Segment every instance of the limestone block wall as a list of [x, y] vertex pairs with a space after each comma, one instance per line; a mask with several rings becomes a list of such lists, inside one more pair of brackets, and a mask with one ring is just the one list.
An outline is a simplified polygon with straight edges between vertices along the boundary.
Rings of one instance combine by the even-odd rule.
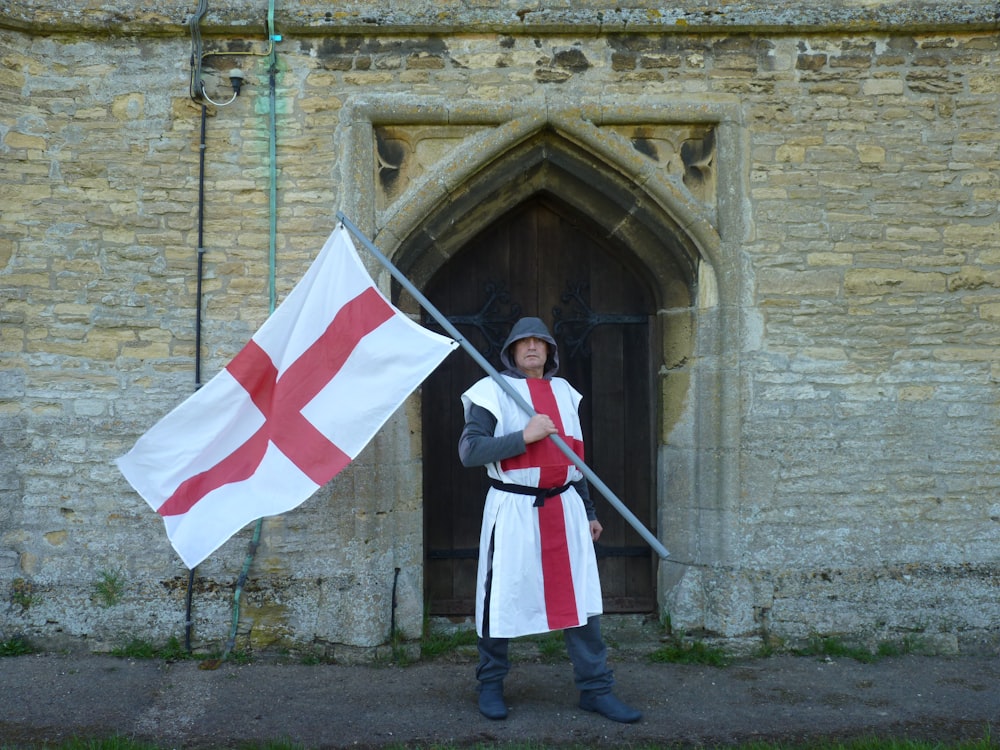
[[[302, 0], [276, 7], [276, 290], [279, 301], [301, 275], [344, 209], [391, 254], [418, 220], [407, 212], [461, 186], [462, 152], [507, 127], [603, 133], [626, 176], [675, 211], [685, 201], [691, 237], [719, 277], [703, 276], [695, 340], [712, 342], [664, 376], [660, 531], [675, 557], [660, 565], [660, 611], [678, 630], [791, 642], [819, 633], [876, 639], [920, 635], [943, 647], [993, 646], [1000, 624], [996, 592], [1000, 532], [997, 347], [1000, 342], [1000, 84], [994, 72], [1000, 49], [993, 3], [901, 2], [732, 4], [710, 13], [701, 4], [501, 3], [488, 9], [473, 3], [352, 3], [336, 9]], [[69, 0], [53, 4], [13, 3], [0, 30], [0, 634], [101, 649], [134, 637], [157, 641], [184, 632], [187, 571], [168, 545], [159, 519], [125, 483], [111, 462], [194, 388], [202, 108], [190, 93], [191, 7], [175, 2], [114, 12]], [[412, 398], [353, 465], [296, 511], [265, 522], [241, 609], [241, 645], [291, 644], [346, 657], [421, 632], [423, 614], [420, 401]], [[236, 353], [269, 313], [269, 79], [264, 6], [215, 3], [202, 22], [206, 89], [216, 102], [229, 99], [228, 69], [242, 68], [246, 85], [232, 105], [206, 108], [204, 157], [202, 378], [206, 381]], [[711, 193], [685, 187], [673, 164], [646, 165], [636, 143], [620, 135], [645, 124], [653, 134], [720, 126], [726, 141], [717, 153]], [[196, 643], [220, 643], [228, 635], [232, 595], [251, 533], [246, 529], [198, 568], [192, 597]], [[378, 140], [408, 149], [407, 173], [386, 181]], [[692, 384], [681, 392], [667, 382], [685, 368]]]

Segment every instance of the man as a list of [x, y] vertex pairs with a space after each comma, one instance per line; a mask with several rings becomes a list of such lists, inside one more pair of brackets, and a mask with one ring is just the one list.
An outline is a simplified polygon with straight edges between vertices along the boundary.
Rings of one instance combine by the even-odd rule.
[[612, 692], [613, 675], [606, 662], [607, 650], [600, 632], [602, 601], [594, 544], [602, 532], [583, 474], [548, 437], [558, 433], [581, 457], [583, 445], [578, 409], [582, 397], [565, 379], [554, 377], [559, 365], [558, 348], [544, 323], [538, 318], [523, 318], [515, 324], [501, 352], [503, 376], [538, 412], [530, 418], [494, 379], [483, 378], [462, 395], [466, 423], [458, 446], [463, 466], [486, 466], [491, 485], [485, 504], [480, 543], [476, 615], [480, 662], [477, 669], [480, 713], [491, 719], [505, 719], [508, 713], [503, 694], [503, 681], [510, 668], [508, 654], [509, 638], [562, 629], [580, 696], [580, 707], [619, 722], [637, 722], [642, 714], [619, 700]]

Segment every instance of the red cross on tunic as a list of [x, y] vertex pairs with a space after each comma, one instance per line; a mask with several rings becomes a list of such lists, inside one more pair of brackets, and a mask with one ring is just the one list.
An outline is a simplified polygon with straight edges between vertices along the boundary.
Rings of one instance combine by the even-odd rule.
[[305, 352], [280, 374], [268, 354], [252, 339], [225, 368], [247, 392], [250, 399], [264, 417], [264, 424], [235, 451], [210, 469], [185, 480], [157, 510], [164, 517], [185, 514], [207, 494], [225, 485], [249, 479], [257, 470], [268, 448], [272, 444], [317, 485], [325, 484], [348, 464], [351, 458], [317, 429], [302, 413], [302, 409], [335, 377], [361, 339], [393, 316], [393, 310], [375, 289], [370, 287], [341, 307], [327, 328]]
[[[567, 538], [562, 495], [546, 499], [543, 506], [537, 508], [539, 526], [544, 594], [548, 627], [554, 630], [580, 625]], [[566, 483], [567, 469], [572, 463], [552, 440], [547, 438], [527, 445], [525, 453], [501, 462], [503, 470], [536, 467], [540, 468], [539, 487], [550, 488], [561, 486]], [[533, 407], [537, 413], [547, 415], [552, 419], [559, 434], [582, 459], [583, 441], [565, 435], [558, 404], [550, 381], [539, 378], [530, 378], [526, 381]]]

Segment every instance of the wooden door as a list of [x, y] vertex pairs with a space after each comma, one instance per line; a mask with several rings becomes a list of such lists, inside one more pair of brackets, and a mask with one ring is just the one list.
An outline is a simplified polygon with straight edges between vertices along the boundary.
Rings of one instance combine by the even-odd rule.
[[[427, 298], [500, 370], [499, 350], [514, 321], [523, 316], [538, 316], [548, 324], [559, 345], [562, 375], [585, 396], [581, 408], [587, 463], [641, 521], [653, 530], [655, 501], [652, 381], [649, 322], [654, 309], [647, 288], [623, 260], [624, 254], [603, 243], [584, 217], [575, 216], [550, 198], [537, 198], [518, 207], [476, 236], [439, 270], [426, 289]], [[423, 385], [423, 434], [425, 529], [425, 585], [430, 615], [465, 615], [473, 613], [481, 516], [487, 487], [485, 469], [464, 469], [456, 453], [463, 422], [460, 394], [484, 374], [471, 357], [460, 351], [450, 357]], [[654, 556], [648, 546], [596, 490], [590, 488], [604, 531], [597, 548], [606, 612], [650, 612], [654, 610]]]

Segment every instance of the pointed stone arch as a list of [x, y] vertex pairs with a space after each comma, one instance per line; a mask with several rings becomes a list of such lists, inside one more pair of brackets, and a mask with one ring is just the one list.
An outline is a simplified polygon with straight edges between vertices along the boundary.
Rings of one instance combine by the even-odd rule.
[[538, 194], [551, 194], [600, 227], [606, 237], [629, 247], [644, 273], [657, 281], [651, 284], [660, 308], [689, 307], [693, 304], [700, 263], [700, 253], [690, 238], [672, 218], [658, 211], [645, 193], [619, 171], [594, 158], [594, 154], [548, 127], [518, 142], [488, 165], [483, 165], [459, 190], [450, 192], [427, 217], [410, 231], [397, 253], [398, 265], [419, 285], [475, 233], [511, 209]]
[[[547, 105], [497, 111], [475, 102], [414, 106], [396, 99], [353, 103], [343, 121], [355, 133], [344, 173], [364, 188], [343, 203], [387, 255], [420, 289], [476, 233], [509, 210], [537, 195], [552, 195], [598, 226], [606, 240], [627, 249], [636, 272], [647, 279], [657, 305], [657, 474], [658, 534], [673, 555], [659, 566], [661, 611], [677, 625], [729, 632], [742, 626], [726, 623], [727, 595], [713, 571], [733, 564], [731, 539], [736, 532], [739, 404], [738, 361], [741, 301], [746, 293], [740, 276], [739, 243], [746, 231], [742, 218], [745, 154], [735, 103], [584, 112], [578, 107]], [[381, 125], [429, 124], [478, 126], [457, 147], [430, 166], [389, 204], [377, 209], [375, 169], [377, 144], [372, 132]], [[712, 131], [717, 188], [714, 202], [698, 201], [676, 175], [669, 174], [622, 133], [622, 126], [693, 123], [708, 126]], [[394, 293], [402, 308], [416, 314], [415, 303]], [[355, 179], [363, 172], [373, 175], [369, 181]]]

